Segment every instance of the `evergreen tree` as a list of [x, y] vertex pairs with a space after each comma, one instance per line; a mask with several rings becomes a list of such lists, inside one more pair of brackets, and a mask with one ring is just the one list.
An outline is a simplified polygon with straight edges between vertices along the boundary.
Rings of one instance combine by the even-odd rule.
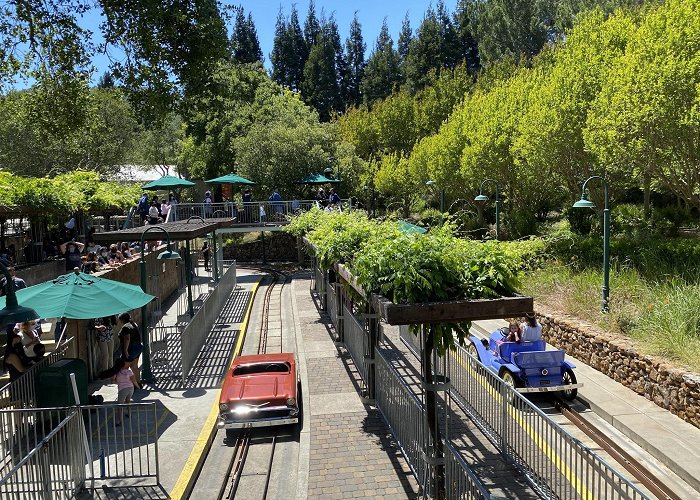
[[366, 44], [364, 43], [361, 31], [361, 26], [357, 18], [357, 11], [350, 26], [349, 36], [346, 41], [347, 74], [344, 99], [346, 105], [358, 105], [361, 101], [361, 92], [360, 87], [364, 73], [365, 63], [364, 57], [365, 57]]
[[481, 67], [479, 58], [478, 45], [474, 31], [475, 25], [473, 21], [475, 14], [476, 5], [475, 0], [459, 0], [454, 13], [454, 24], [457, 36], [459, 51], [459, 59], [464, 61], [468, 70], [474, 73], [478, 71]]
[[100, 78], [98, 82], [97, 87], [102, 89], [115, 88], [115, 81], [113, 76], [110, 71], [105, 71]]
[[409, 51], [410, 44], [413, 38], [412, 30], [410, 24], [410, 20], [408, 12], [407, 12], [402, 23], [402, 27], [399, 35], [398, 42], [398, 53], [401, 59], [402, 63], [407, 59]]
[[310, 0], [307, 16], [304, 27], [304, 38], [309, 54], [312, 46], [316, 43], [318, 35], [321, 33], [321, 24], [316, 16], [314, 0]]
[[328, 121], [339, 100], [339, 94], [338, 77], [336, 69], [336, 53], [331, 36], [330, 30], [325, 29], [318, 34], [316, 41], [312, 47], [305, 65], [301, 87], [302, 97], [306, 103], [314, 107], [318, 112], [321, 120]]
[[417, 31], [416, 36], [411, 42], [408, 55], [405, 62], [404, 67], [406, 82], [410, 90], [415, 92], [426, 86], [430, 81], [431, 70], [438, 69], [442, 66], [443, 49], [442, 32], [440, 24], [434, 10], [429, 7], [422, 22]]
[[375, 47], [368, 60], [365, 68], [364, 75], [361, 85], [361, 90], [364, 102], [370, 104], [377, 100], [385, 98], [391, 94], [395, 86], [399, 85], [401, 80], [400, 63], [400, 58], [398, 53], [393, 47], [393, 41], [389, 33], [388, 27], [385, 18], [375, 45]]
[[287, 31], [288, 29], [281, 7], [276, 20], [273, 49], [270, 55], [270, 59], [272, 64], [272, 79], [277, 83], [285, 87], [290, 88], [292, 84], [290, 76], [292, 71], [288, 43]]
[[338, 27], [333, 15], [332, 14], [330, 19], [324, 23], [324, 31], [327, 35], [332, 45], [335, 56], [335, 69], [339, 91], [337, 100], [334, 104], [334, 110], [341, 111], [345, 108], [347, 100], [349, 83], [349, 77], [348, 64], [340, 37]]
[[262, 53], [253, 20], [249, 13], [247, 20], [244, 14], [244, 10], [241, 6], [237, 11], [232, 38], [231, 42], [234, 60], [243, 63], [250, 63], [262, 60]]
[[299, 21], [298, 12], [293, 4], [286, 35], [287, 56], [289, 63], [290, 71], [289, 76], [291, 88], [296, 91], [301, 91], [301, 87], [304, 76], [304, 69], [309, 53], [309, 48], [305, 41], [304, 35]]
[[459, 42], [456, 29], [448, 12], [444, 4], [443, 0], [438, 0], [437, 7], [437, 18], [440, 28], [440, 39], [441, 43], [440, 58], [440, 67], [454, 68], [461, 60]]

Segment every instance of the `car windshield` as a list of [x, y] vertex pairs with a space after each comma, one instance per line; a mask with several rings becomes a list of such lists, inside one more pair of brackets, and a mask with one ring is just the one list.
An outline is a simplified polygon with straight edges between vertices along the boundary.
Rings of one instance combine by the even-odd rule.
[[289, 373], [290, 369], [289, 363], [285, 362], [268, 362], [264, 363], [257, 363], [240, 365], [235, 368], [233, 372], [233, 376], [246, 375], [264, 373]]

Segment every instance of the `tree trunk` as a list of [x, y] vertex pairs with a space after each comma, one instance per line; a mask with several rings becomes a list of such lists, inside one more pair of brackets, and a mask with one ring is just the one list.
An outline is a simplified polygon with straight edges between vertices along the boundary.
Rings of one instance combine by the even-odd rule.
[[651, 196], [650, 187], [650, 179], [649, 175], [645, 175], [643, 180], [644, 196], [644, 215], [647, 220], [651, 217], [650, 194]]
[[[436, 391], [426, 389], [426, 414], [429, 431], [432, 441], [432, 458], [443, 457], [443, 447], [439, 427], [437, 420], [437, 404]], [[429, 326], [429, 336], [425, 339], [423, 367], [425, 383], [429, 385], [435, 383], [432, 371], [432, 355], [434, 350], [435, 328], [434, 324]], [[435, 465], [433, 477], [433, 497], [437, 499], [444, 499], [444, 465]]]

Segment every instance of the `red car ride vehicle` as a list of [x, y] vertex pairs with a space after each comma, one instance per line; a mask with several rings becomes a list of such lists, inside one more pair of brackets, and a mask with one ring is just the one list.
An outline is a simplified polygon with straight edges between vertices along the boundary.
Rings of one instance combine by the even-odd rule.
[[295, 357], [293, 353], [279, 353], [242, 356], [236, 358], [224, 381], [220, 397], [218, 427], [226, 429], [228, 436], [235, 429], [292, 424], [300, 422], [300, 385], [297, 374]]

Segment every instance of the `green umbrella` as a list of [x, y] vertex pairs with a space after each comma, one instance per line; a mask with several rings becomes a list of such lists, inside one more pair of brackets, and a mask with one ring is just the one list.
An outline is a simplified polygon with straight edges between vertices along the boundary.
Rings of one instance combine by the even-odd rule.
[[426, 232], [426, 229], [422, 227], [416, 225], [403, 220], [398, 220], [399, 231], [406, 234], [422, 234]]
[[196, 185], [193, 182], [173, 176], [167, 175], [156, 180], [146, 184], [141, 189], [148, 190], [167, 190], [173, 188], [177, 188], [190, 187]]
[[[70, 319], [88, 319], [113, 315], [142, 307], [155, 298], [154, 296], [144, 293], [139, 286], [128, 284], [75, 271], [74, 273], [62, 275], [53, 280], [19, 290], [15, 293], [19, 304], [35, 309], [40, 317], [46, 318], [63, 317]], [[5, 303], [5, 297], [0, 297], [0, 309]]]
[[205, 181], [206, 183], [213, 184], [242, 184], [253, 185], [256, 183], [237, 175], [233, 173], [230, 173], [223, 176], [212, 179]]
[[321, 174], [313, 173], [308, 175], [302, 180], [297, 183], [302, 184], [318, 184], [335, 183], [339, 183], [340, 181], [336, 179], [331, 179]]

